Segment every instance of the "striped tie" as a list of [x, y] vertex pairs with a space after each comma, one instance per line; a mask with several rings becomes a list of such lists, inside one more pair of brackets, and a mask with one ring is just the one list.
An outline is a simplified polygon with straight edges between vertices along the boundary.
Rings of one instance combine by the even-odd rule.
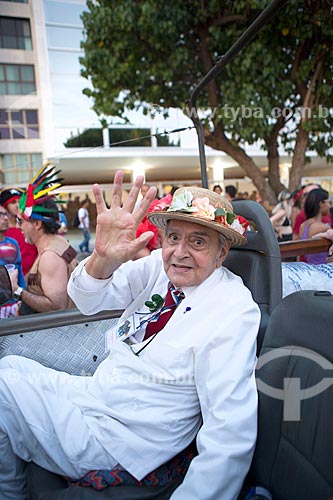
[[185, 298], [185, 294], [180, 290], [175, 288], [173, 284], [169, 282], [168, 287], [168, 291], [162, 308], [159, 315], [147, 323], [145, 335], [143, 340], [147, 339], [158, 332], [163, 329], [171, 317], [177, 307], [181, 301]]

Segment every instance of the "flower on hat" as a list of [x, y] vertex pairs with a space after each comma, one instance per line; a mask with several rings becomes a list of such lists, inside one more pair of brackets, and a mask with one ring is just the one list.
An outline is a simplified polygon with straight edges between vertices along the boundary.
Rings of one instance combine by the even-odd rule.
[[233, 247], [245, 244], [247, 240], [244, 234], [249, 224], [247, 220], [233, 212], [233, 206], [229, 201], [205, 188], [193, 187], [185, 187], [177, 189], [174, 195], [170, 205], [164, 208], [160, 207], [153, 208], [147, 216], [150, 221], [154, 225], [160, 229], [165, 229], [169, 221], [174, 219], [182, 221], [192, 222], [215, 230], [225, 235]]
[[242, 231], [241, 234], [245, 234], [244, 233], [247, 229], [251, 222], [244, 217], [239, 215], [236, 215], [235, 220], [236, 218], [239, 224], [243, 229], [243, 233]]
[[188, 213], [195, 212], [197, 211], [196, 207], [192, 207], [192, 203], [193, 197], [192, 193], [184, 190], [174, 195], [171, 204], [168, 208], [167, 210], [170, 212], [175, 211], [180, 211]]
[[244, 234], [249, 223], [245, 218], [237, 215], [224, 209], [219, 201], [214, 207], [210, 202], [209, 197], [201, 197], [193, 198], [193, 194], [189, 191], [184, 190], [175, 194], [170, 205], [165, 207], [162, 211], [173, 212], [180, 212], [194, 215], [201, 218], [214, 221], [220, 224], [230, 228], [242, 235]]
[[192, 206], [197, 208], [197, 210], [196, 215], [200, 217], [205, 217], [209, 219], [214, 220], [215, 218], [215, 213], [216, 209], [210, 204], [209, 205], [209, 200], [206, 196], [202, 198], [197, 198], [192, 201]]
[[238, 219], [239, 218], [235, 218], [232, 224], [231, 223], [231, 228], [238, 232], [238, 233], [243, 234], [245, 230]]
[[170, 193], [160, 199], [155, 199], [152, 201], [148, 210], [148, 212], [155, 211], [161, 211], [170, 206], [172, 202], [172, 196]]

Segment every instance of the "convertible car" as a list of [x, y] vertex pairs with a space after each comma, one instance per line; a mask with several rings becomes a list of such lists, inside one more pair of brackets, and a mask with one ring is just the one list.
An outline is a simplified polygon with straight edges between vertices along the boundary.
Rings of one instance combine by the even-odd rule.
[[[281, 253], [285, 256], [295, 255], [292, 245], [279, 246], [267, 213], [259, 204], [249, 201], [234, 202], [234, 212], [253, 222], [253, 230], [246, 233], [248, 244], [231, 250], [224, 265], [241, 277], [258, 304], [262, 314], [257, 340], [257, 383], [259, 399], [258, 435], [254, 457], [239, 500], [333, 500], [332, 454], [333, 450], [332, 416], [333, 398], [333, 297], [328, 289], [321, 290], [322, 279], [316, 285], [311, 277], [307, 290], [302, 290], [300, 270], [287, 263], [285, 267], [281, 264]], [[84, 317], [76, 309], [1, 320], [0, 355], [17, 354], [35, 359], [47, 366], [79, 375], [92, 374], [105, 356], [104, 334], [120, 315], [121, 311], [104, 311], [94, 316]], [[116, 478], [108, 471], [100, 471], [78, 484], [44, 470], [33, 463], [29, 464], [29, 500], [62, 500], [69, 499], [166, 500], [183, 480], [196, 452], [195, 441], [191, 447], [146, 477], [139, 483], [133, 478]], [[189, 102], [191, 108], [196, 110], [196, 97], [275, 14], [287, 0], [273, 0], [258, 18], [194, 89]], [[194, 123], [197, 130], [203, 187], [208, 187], [202, 124], [197, 118]], [[3, 304], [12, 297], [5, 268], [0, 268], [0, 300]], [[328, 247], [328, 242], [304, 242], [307, 248], [298, 248], [297, 252], [305, 253]], [[224, 498], [221, 491], [221, 497], [211, 500], [238, 500]], [[282, 290], [288, 279], [288, 294]], [[308, 269], [302, 272], [308, 276]]]
[[[248, 245], [231, 250], [224, 265], [241, 277], [261, 309], [262, 317], [258, 335], [257, 383], [259, 398], [258, 436], [253, 462], [239, 499], [272, 498], [278, 500], [327, 500], [333, 497], [333, 476], [331, 470], [331, 456], [333, 448], [333, 435], [331, 431], [331, 413], [333, 397], [333, 296], [326, 290], [300, 290], [282, 298], [281, 250], [265, 210], [255, 202], [234, 202], [235, 212], [254, 222], [256, 230], [247, 233]], [[92, 374], [105, 355], [104, 334], [120, 315], [122, 311], [104, 311], [93, 316], [83, 316], [76, 309], [1, 320], [0, 355], [17, 354], [30, 357], [50, 367], [79, 375]], [[196, 451], [194, 444], [169, 463], [165, 464], [139, 484], [129, 481], [117, 483], [108, 471], [101, 471], [79, 485], [43, 470], [34, 464], [29, 464], [29, 500], [99, 499], [149, 499], [164, 500], [170, 498], [172, 492], [181, 482]], [[2, 267], [0, 271], [0, 299], [3, 304], [12, 297], [6, 269]], [[328, 242], [308, 243], [308, 247], [328, 246]], [[268, 496], [257, 497], [259, 491], [266, 491]], [[292, 244], [282, 251], [290, 254]]]

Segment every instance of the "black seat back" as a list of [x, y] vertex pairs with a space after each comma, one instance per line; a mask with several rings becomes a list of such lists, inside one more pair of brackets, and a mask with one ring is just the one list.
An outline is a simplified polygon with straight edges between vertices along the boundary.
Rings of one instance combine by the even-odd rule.
[[265, 336], [257, 370], [257, 381], [259, 396], [259, 409], [258, 438], [250, 475], [252, 483], [265, 487], [272, 493], [274, 500], [327, 500], [333, 497], [332, 455], [333, 445], [332, 420], [333, 410], [333, 298], [328, 292], [300, 291], [286, 297], [273, 312]]
[[236, 214], [244, 217], [255, 224], [256, 231], [247, 231], [246, 235], [248, 243], [244, 246], [231, 249], [224, 265], [233, 272], [241, 277], [244, 283], [252, 292], [253, 298], [260, 308], [262, 316], [258, 336], [258, 352], [259, 352], [270, 315], [274, 309], [282, 299], [282, 287], [281, 260], [279, 247], [275, 233], [266, 211], [261, 205], [253, 201], [233, 201], [233, 207]]

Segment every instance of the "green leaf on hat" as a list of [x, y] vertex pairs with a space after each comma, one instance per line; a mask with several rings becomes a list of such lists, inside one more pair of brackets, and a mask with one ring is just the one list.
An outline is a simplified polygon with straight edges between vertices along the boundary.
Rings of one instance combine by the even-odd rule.
[[234, 213], [227, 212], [227, 216], [226, 216], [228, 224], [232, 224], [236, 216]]
[[219, 208], [216, 208], [215, 212], [215, 216], [225, 216], [227, 212], [223, 209], [221, 207], [217, 207]]

